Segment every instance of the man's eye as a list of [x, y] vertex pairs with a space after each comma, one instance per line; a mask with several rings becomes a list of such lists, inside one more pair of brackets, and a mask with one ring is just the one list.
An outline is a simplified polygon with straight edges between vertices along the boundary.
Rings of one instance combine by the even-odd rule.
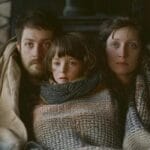
[[33, 48], [34, 44], [32, 42], [29, 42], [25, 43], [25, 47], [26, 46], [29, 48]]
[[43, 46], [45, 49], [49, 49], [51, 44], [50, 42], [45, 42], [43, 45]]

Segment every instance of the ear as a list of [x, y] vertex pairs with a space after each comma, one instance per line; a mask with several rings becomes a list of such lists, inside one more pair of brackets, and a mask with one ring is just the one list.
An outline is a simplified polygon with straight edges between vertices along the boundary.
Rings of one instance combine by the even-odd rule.
[[16, 46], [19, 53], [21, 48], [21, 47], [20, 43], [16, 42]]

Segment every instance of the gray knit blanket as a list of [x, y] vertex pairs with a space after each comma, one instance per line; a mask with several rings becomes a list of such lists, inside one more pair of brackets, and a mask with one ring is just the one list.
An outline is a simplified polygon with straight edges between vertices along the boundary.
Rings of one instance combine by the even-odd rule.
[[126, 128], [124, 140], [123, 147], [125, 150], [150, 150], [150, 65], [149, 58], [145, 58], [142, 65], [142, 69], [141, 69], [139, 74], [137, 75], [135, 88], [135, 94], [134, 99], [130, 102], [129, 107], [127, 114], [126, 124]]
[[81, 80], [78, 80], [74, 82], [70, 82], [63, 84], [50, 84], [49, 82], [45, 82], [41, 84], [40, 95], [46, 103], [51, 104], [57, 104], [65, 102], [74, 98], [76, 98], [84, 96], [94, 89], [99, 83], [101, 79], [100, 74], [95, 74], [95, 75], [85, 78]]

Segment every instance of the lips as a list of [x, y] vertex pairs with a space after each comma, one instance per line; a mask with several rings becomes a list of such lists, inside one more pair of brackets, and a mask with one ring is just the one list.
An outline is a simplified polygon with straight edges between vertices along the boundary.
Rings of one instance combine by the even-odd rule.
[[63, 80], [67, 80], [67, 78], [65, 77], [60, 77], [59, 79]]
[[122, 65], [128, 66], [128, 63], [124, 62], [118, 62], [115, 64]]
[[37, 60], [32, 60], [30, 63], [31, 65], [36, 64], [40, 64], [40, 60], [39, 60], [35, 59]]

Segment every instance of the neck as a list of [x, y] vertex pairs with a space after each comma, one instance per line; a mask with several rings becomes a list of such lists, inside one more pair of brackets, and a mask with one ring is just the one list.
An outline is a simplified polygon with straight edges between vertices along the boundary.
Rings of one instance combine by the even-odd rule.
[[42, 79], [34, 76], [28, 76], [29, 81], [34, 85], [39, 85], [37, 84], [41, 83]]
[[130, 74], [128, 75], [121, 75], [117, 76], [117, 77], [121, 83], [125, 86], [128, 86], [133, 80], [134, 74]]
[[31, 75], [26, 71], [24, 69], [22, 74], [24, 75], [22, 77], [25, 81], [26, 83], [26, 80], [30, 82], [30, 84], [35, 85], [39, 85], [37, 84], [41, 83], [42, 79], [40, 77]]

